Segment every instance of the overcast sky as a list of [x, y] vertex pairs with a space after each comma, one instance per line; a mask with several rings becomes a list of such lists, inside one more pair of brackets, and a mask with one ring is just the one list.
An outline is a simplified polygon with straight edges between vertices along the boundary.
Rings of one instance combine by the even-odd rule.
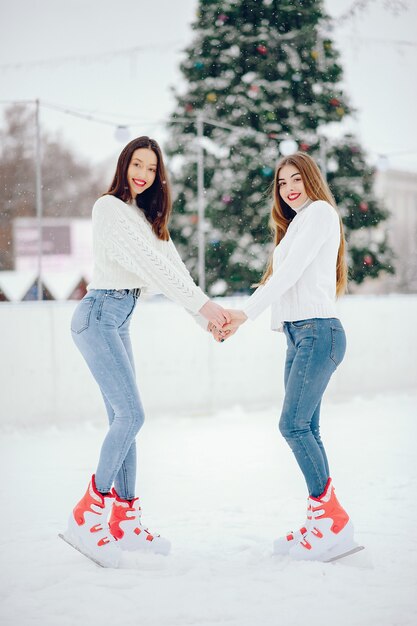
[[[0, 100], [31, 100], [37, 98], [46, 103], [93, 113], [97, 117], [121, 124], [137, 119], [131, 135], [150, 134], [162, 142], [166, 135], [162, 121], [167, 119], [175, 104], [170, 88], [181, 83], [179, 65], [183, 50], [192, 40], [191, 22], [195, 19], [198, 0], [23, 0], [0, 0]], [[417, 0], [370, 0], [368, 9], [335, 28], [333, 38], [341, 54], [345, 73], [344, 89], [358, 110], [357, 119], [349, 125], [359, 136], [374, 163], [378, 154], [388, 154], [391, 166], [417, 171], [417, 129], [416, 114], [417, 92]], [[65, 141], [75, 147], [83, 156], [98, 161], [117, 156], [122, 146], [114, 137], [114, 127], [72, 117], [63, 113], [42, 108], [41, 119], [45, 128], [61, 133]], [[327, 11], [334, 17], [339, 17], [355, 4], [357, 0], [326, 0]], [[397, 16], [388, 6], [409, 6], [407, 11], [399, 11]], [[111, 54], [134, 47], [141, 48], [134, 54]]]

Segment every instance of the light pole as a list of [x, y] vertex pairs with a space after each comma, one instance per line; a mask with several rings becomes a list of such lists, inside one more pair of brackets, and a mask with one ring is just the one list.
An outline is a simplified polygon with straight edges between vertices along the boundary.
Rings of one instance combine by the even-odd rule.
[[200, 111], [197, 115], [197, 182], [198, 220], [197, 224], [198, 240], [198, 279], [200, 288], [205, 291], [205, 210], [204, 185], [204, 159], [203, 136], [203, 126], [204, 120]]
[[36, 107], [35, 114], [36, 136], [36, 210], [38, 235], [37, 268], [38, 275], [37, 280], [37, 300], [40, 301], [43, 299], [42, 272], [42, 254], [43, 250], [42, 227], [42, 215], [43, 211], [42, 202], [42, 181], [41, 158], [41, 146], [40, 123], [40, 103], [38, 98], [35, 102]]

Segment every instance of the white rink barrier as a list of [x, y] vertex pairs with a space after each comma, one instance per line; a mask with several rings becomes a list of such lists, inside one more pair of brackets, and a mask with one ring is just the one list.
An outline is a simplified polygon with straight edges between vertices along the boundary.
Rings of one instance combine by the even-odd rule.
[[[217, 410], [240, 406], [246, 408], [276, 407], [278, 418], [283, 394], [283, 370], [285, 354], [285, 336], [269, 330], [269, 310], [254, 322], [249, 321], [228, 341], [218, 344], [180, 307], [161, 299], [147, 302], [140, 299], [130, 325], [139, 385], [147, 418], [161, 413], [173, 416], [207, 414]], [[0, 423], [5, 426], [66, 423], [101, 419], [105, 412], [100, 392], [71, 338], [70, 321], [76, 302], [0, 303]], [[340, 316], [347, 333], [348, 347], [345, 359], [331, 381], [326, 395], [333, 400], [359, 395], [398, 392], [412, 392], [417, 390], [417, 295], [392, 295], [388, 296], [346, 296], [338, 304]], [[237, 308], [247, 298], [217, 299], [224, 306]]]

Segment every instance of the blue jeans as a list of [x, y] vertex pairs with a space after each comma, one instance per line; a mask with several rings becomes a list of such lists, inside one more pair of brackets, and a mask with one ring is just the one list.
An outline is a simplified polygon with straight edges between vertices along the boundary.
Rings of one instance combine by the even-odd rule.
[[90, 290], [79, 303], [73, 315], [71, 323], [72, 336], [100, 388], [106, 407], [109, 423], [109, 429], [102, 445], [99, 461], [95, 476], [96, 485], [99, 492], [106, 493], [110, 491], [113, 484], [120, 497], [130, 499], [135, 498], [136, 467], [136, 452], [135, 437], [144, 422], [144, 413], [135, 378], [135, 370], [129, 331], [129, 322], [139, 296], [140, 290], [112, 290]]
[[323, 493], [329, 476], [329, 466], [325, 450], [320, 435], [319, 423], [321, 399], [332, 375], [343, 359], [346, 348], [346, 336], [341, 322], [335, 318], [313, 318], [304, 320], [284, 323], [284, 330], [287, 340], [287, 350], [285, 368], [285, 396], [279, 426], [280, 430], [293, 452], [306, 481], [310, 496], [318, 497]]

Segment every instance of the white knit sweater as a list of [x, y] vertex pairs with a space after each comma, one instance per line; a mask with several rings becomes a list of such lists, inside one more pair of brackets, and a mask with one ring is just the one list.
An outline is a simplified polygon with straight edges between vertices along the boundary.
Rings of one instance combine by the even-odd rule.
[[205, 328], [208, 322], [198, 314], [199, 310], [209, 299], [195, 283], [181, 259], [171, 239], [164, 241], [157, 238], [143, 212], [133, 203], [126, 203], [111, 194], [100, 197], [95, 203], [92, 211], [93, 235], [93, 252], [94, 256], [93, 279], [86, 289], [127, 289], [140, 288], [143, 294], [161, 293], [184, 307], [196, 317], [196, 321]]
[[336, 268], [337, 256], [340, 243], [340, 231], [339, 218], [335, 209], [328, 202], [319, 200], [312, 202], [301, 208], [291, 222], [285, 235], [273, 252], [273, 273], [265, 284], [260, 286], [247, 301], [243, 308], [248, 318], [253, 320], [271, 304], [271, 326], [273, 330], [282, 330], [282, 322], [301, 320], [311, 318], [322, 318], [337, 317], [335, 302], [336, 296]]

